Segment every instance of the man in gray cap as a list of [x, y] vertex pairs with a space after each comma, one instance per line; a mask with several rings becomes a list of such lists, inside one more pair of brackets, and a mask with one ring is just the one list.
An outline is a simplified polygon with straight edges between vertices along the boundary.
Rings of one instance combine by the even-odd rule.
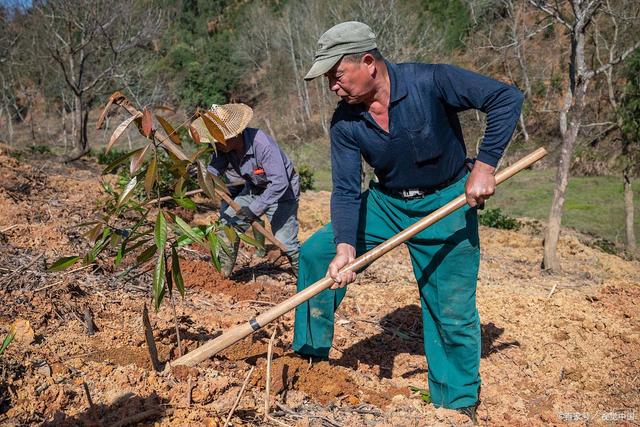
[[[334, 313], [345, 295], [345, 285], [354, 281], [357, 273], [339, 271], [356, 257], [386, 240], [463, 193], [467, 196], [467, 205], [407, 241], [421, 300], [425, 351], [429, 367], [429, 389], [434, 405], [459, 410], [474, 419], [479, 399], [480, 323], [475, 299], [479, 261], [477, 210], [495, 191], [494, 170], [510, 139], [520, 114], [523, 96], [516, 88], [478, 74], [449, 65], [412, 63], [394, 64], [384, 59], [378, 50], [375, 35], [367, 25], [357, 22], [344, 22], [331, 28], [320, 37], [314, 62], [305, 79], [310, 80], [323, 75], [328, 78], [330, 89], [342, 98], [334, 113], [331, 125], [331, 145], [333, 189], [331, 200], [331, 222], [308, 239], [300, 250], [298, 292], [328, 274], [335, 280], [334, 286], [299, 306], [296, 311], [293, 349], [301, 355], [327, 358], [332, 344]], [[472, 108], [488, 114], [485, 135], [474, 164], [467, 163], [462, 130], [457, 113]], [[360, 168], [361, 156], [373, 167], [379, 183], [371, 183], [368, 191], [360, 193]]]

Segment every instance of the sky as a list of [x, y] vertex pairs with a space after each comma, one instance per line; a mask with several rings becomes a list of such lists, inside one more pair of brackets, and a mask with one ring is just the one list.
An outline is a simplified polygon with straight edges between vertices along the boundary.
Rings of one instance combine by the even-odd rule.
[[32, 2], [31, 0], [0, 0], [0, 5], [11, 8], [17, 6], [24, 8], [27, 8], [31, 6]]

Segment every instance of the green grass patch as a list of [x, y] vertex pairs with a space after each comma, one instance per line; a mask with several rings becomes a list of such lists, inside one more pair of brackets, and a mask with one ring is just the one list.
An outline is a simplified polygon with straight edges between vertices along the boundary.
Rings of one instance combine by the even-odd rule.
[[[566, 195], [562, 225], [579, 231], [597, 236], [606, 241], [620, 244], [624, 244], [624, 207], [622, 178], [615, 176], [574, 177], [570, 179]], [[496, 195], [486, 203], [487, 209], [479, 215], [485, 215], [486, 225], [507, 228], [517, 228], [520, 224], [511, 223], [511, 217], [528, 217], [547, 222], [555, 184], [555, 169], [523, 171], [501, 185], [497, 190]], [[314, 167], [315, 189], [332, 191], [330, 166], [319, 167]], [[635, 226], [636, 236], [640, 236], [640, 198], [637, 192], [640, 184], [635, 183]], [[316, 152], [316, 158], [321, 154]]]
[[[611, 176], [599, 176], [597, 177], [572, 177], [569, 181], [566, 197], [562, 222], [563, 226], [571, 227], [583, 232], [593, 234], [615, 243], [624, 243], [624, 213], [623, 186], [621, 177]], [[523, 171], [500, 186], [494, 197], [487, 202], [487, 208], [500, 208], [504, 214], [514, 216], [525, 216], [547, 221], [555, 184], [555, 169], [547, 170]], [[635, 217], [636, 236], [640, 235], [640, 202], [636, 196]]]
[[513, 230], [517, 230], [522, 226], [518, 220], [503, 213], [499, 207], [494, 209], [488, 209], [480, 212], [479, 217], [479, 223], [482, 225], [494, 228]]

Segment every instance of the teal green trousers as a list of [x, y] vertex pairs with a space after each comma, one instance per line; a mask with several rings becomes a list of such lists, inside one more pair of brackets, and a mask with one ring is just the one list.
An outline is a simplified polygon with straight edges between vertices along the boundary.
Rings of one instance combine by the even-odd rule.
[[[454, 409], [471, 406], [477, 403], [480, 384], [479, 369], [481, 342], [480, 324], [476, 303], [476, 288], [480, 254], [478, 233], [477, 210], [465, 206], [413, 237], [407, 243], [420, 296], [423, 325], [424, 348], [427, 360], [429, 389], [434, 405]], [[407, 200], [393, 197], [383, 193], [373, 185], [368, 191], [362, 194], [356, 250], [359, 255], [373, 248], [447, 203], [464, 192], [465, 177], [442, 190], [419, 199]], [[346, 289], [326, 290], [296, 308], [293, 350], [304, 355], [327, 357], [332, 344], [334, 329], [334, 313], [345, 296]], [[328, 224], [310, 237], [301, 247], [298, 286], [298, 293], [325, 276], [329, 264], [336, 254], [332, 227]]]

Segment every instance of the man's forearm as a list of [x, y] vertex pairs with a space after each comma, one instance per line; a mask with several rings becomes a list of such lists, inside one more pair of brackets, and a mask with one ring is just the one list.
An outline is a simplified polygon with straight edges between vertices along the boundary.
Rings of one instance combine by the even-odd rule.
[[347, 256], [351, 258], [355, 258], [356, 252], [355, 247], [348, 243], [338, 243], [336, 247], [336, 254], [339, 255], [343, 255]]
[[474, 163], [473, 170], [478, 170], [478, 172], [493, 174], [496, 168], [492, 166], [477, 159]]

